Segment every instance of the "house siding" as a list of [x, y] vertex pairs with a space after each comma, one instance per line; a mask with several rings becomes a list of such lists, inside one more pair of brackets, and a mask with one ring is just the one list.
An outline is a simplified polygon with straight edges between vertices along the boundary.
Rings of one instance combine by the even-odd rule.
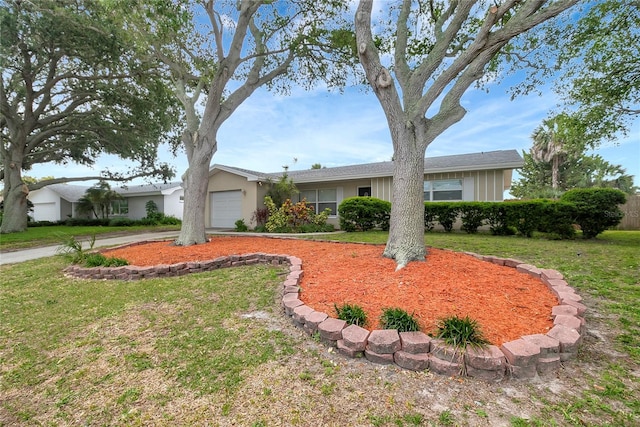
[[127, 197], [128, 209], [128, 213], [127, 217], [133, 220], [137, 220], [146, 217], [146, 203], [150, 201], [154, 202], [158, 208], [158, 212], [164, 213], [164, 200], [163, 196], [159, 195], [150, 195], [146, 196], [139, 196]]
[[182, 199], [181, 201], [181, 197], [185, 192], [178, 190], [170, 194], [164, 196], [165, 205], [163, 213], [168, 216], [173, 216], [179, 219], [183, 219], [183, 210], [184, 204]]
[[[504, 189], [509, 187], [511, 179], [511, 174], [507, 173], [503, 170], [485, 170], [481, 171], [452, 172], [440, 173], [429, 173], [424, 175], [424, 180], [428, 180], [433, 181], [437, 180], [456, 179], [473, 179], [473, 198], [464, 195], [465, 200], [482, 201], [503, 201], [503, 197]], [[384, 200], [391, 201], [393, 181], [391, 177], [383, 177], [371, 179], [372, 192], [372, 196]]]
[[[297, 189], [301, 191], [308, 190], [337, 189], [337, 207], [344, 199], [357, 196], [359, 187], [367, 187], [371, 186], [371, 179], [360, 179], [358, 180], [322, 182], [316, 183], [307, 183], [296, 185]], [[339, 228], [339, 220], [338, 216], [330, 216], [327, 222]]]
[[66, 200], [62, 199], [60, 199], [60, 220], [65, 220], [68, 218], [77, 217], [74, 213], [74, 204]]

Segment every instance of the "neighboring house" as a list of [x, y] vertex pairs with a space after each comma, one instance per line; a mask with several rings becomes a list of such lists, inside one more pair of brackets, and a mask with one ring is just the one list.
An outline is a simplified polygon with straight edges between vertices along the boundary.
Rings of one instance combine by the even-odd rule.
[[[140, 219], [146, 216], [146, 202], [151, 201], [156, 203], [159, 212], [182, 219], [184, 189], [179, 182], [164, 184], [133, 185], [111, 188], [123, 196], [123, 200], [114, 203], [109, 217], [126, 217], [132, 219]], [[53, 184], [29, 193], [28, 198], [34, 205], [32, 216], [35, 221], [56, 221], [79, 217], [76, 208], [78, 200], [84, 196], [86, 191], [90, 187], [67, 184]]]
[[[112, 189], [122, 195], [127, 202], [127, 206], [128, 212], [125, 214], [121, 213], [121, 216], [126, 216], [131, 219], [140, 219], [146, 216], [146, 206], [147, 202], [152, 201], [157, 205], [158, 211], [168, 216], [174, 216], [182, 220], [183, 214], [183, 204], [184, 191], [179, 181], [165, 184], [131, 185], [116, 187]], [[118, 215], [115, 211], [113, 215]]]
[[63, 184], [53, 184], [28, 193], [28, 198], [33, 203], [34, 207], [31, 215], [35, 221], [58, 221], [78, 217], [76, 213], [76, 206], [78, 201], [89, 187]]
[[[510, 188], [513, 169], [523, 167], [523, 159], [515, 149], [479, 153], [425, 158], [424, 193], [426, 201], [453, 200], [468, 201], [502, 201], [504, 192]], [[299, 189], [297, 200], [305, 199], [319, 212], [328, 207], [333, 212], [328, 221], [338, 227], [337, 208], [343, 199], [356, 196], [370, 196], [390, 201], [393, 184], [393, 161], [328, 168], [314, 169], [286, 172]], [[211, 166], [205, 215], [206, 227], [219, 228], [234, 227], [235, 220], [242, 219], [249, 224], [256, 209], [264, 207], [263, 201], [271, 182], [276, 182], [283, 173], [266, 173], [217, 164]]]

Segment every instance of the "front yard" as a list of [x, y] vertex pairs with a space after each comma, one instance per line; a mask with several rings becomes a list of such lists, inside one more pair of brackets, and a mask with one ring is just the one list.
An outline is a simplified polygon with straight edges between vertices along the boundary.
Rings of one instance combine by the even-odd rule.
[[[592, 241], [554, 241], [483, 235], [426, 233], [425, 242], [429, 246], [514, 258], [539, 266], [559, 270], [585, 299], [588, 332], [577, 360], [569, 361], [555, 378], [495, 383], [412, 372], [339, 356], [297, 329], [280, 314], [276, 291], [284, 270], [263, 266], [242, 267], [173, 278], [130, 282], [116, 281], [84, 281], [65, 277], [60, 271], [67, 265], [61, 256], [0, 267], [0, 296], [0, 425], [128, 425], [357, 426], [468, 425], [515, 426], [592, 425], [631, 426], [640, 423], [640, 259], [640, 232], [609, 232]], [[386, 239], [386, 232], [331, 234], [332, 241], [337, 239], [383, 243]]]

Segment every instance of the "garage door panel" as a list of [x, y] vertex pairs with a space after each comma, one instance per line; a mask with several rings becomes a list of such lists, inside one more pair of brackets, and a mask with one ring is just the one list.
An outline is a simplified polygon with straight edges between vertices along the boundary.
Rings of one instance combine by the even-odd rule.
[[224, 228], [235, 227], [235, 222], [242, 217], [242, 193], [239, 191], [232, 191], [212, 192], [210, 197], [211, 203], [211, 226], [217, 228], [222, 227]]

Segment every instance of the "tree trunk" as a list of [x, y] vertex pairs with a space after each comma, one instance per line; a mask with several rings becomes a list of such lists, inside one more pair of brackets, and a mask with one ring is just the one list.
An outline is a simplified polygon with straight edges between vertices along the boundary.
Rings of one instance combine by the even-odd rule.
[[180, 234], [175, 243], [177, 245], [186, 246], [194, 244], [200, 244], [207, 241], [205, 229], [205, 205], [207, 197], [207, 192], [209, 180], [209, 169], [211, 160], [215, 151], [215, 143], [212, 148], [198, 137], [198, 140], [189, 159], [189, 167], [183, 176], [184, 197], [183, 216]]
[[412, 261], [424, 261], [426, 253], [424, 241], [424, 194], [423, 190], [424, 174], [424, 159], [426, 147], [425, 141], [419, 141], [413, 126], [408, 128], [404, 125], [411, 122], [400, 121], [393, 126], [397, 130], [392, 132], [392, 139], [400, 139], [400, 141], [394, 141], [394, 166], [392, 202], [389, 234], [384, 256], [395, 259], [399, 270]]
[[22, 180], [21, 170], [23, 161], [12, 154], [11, 159], [5, 159], [4, 170], [5, 174], [4, 179], [4, 189], [3, 194], [4, 206], [2, 219], [2, 223], [0, 227], [0, 233], [9, 233], [26, 231], [28, 221], [27, 217], [28, 213], [27, 196], [29, 192], [27, 185]]
[[552, 186], [553, 190], [557, 190], [559, 185], [558, 180], [559, 182], [559, 164], [560, 158], [558, 155], [554, 155], [552, 159]]

